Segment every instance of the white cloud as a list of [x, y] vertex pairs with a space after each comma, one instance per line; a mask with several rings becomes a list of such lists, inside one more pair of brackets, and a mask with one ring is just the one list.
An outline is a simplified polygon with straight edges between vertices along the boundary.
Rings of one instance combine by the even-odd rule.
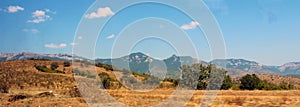
[[23, 7], [17, 6], [11, 6], [7, 7], [7, 12], [12, 13], [18, 12], [19, 11], [23, 11], [25, 9]]
[[35, 34], [41, 32], [39, 30], [35, 29], [24, 29], [21, 31], [28, 32]]
[[33, 14], [33, 17], [38, 17], [45, 16], [46, 15], [45, 11], [39, 10], [37, 10], [31, 14]]
[[48, 13], [56, 14], [56, 12], [49, 9], [45, 9], [45, 12], [50, 12]]
[[79, 40], [83, 38], [82, 36], [78, 36], [77, 39], [79, 39]]
[[197, 23], [199, 22], [193, 21], [188, 24], [183, 25], [182, 24], [181, 29], [186, 30], [194, 29], [195, 28], [201, 24]]
[[28, 20], [27, 22], [34, 23], [39, 23], [44, 22], [52, 19], [51, 18], [47, 13], [49, 13], [50, 12], [51, 14], [50, 10], [48, 9], [44, 10], [46, 11], [42, 10], [37, 10], [32, 13], [32, 20]]
[[72, 46], [78, 45], [78, 43], [77, 43], [73, 42], [69, 44]]
[[110, 35], [105, 38], [110, 39], [111, 39], [115, 37], [115, 35], [113, 34], [111, 35]]
[[227, 4], [226, 1], [227, 0], [203, 0], [207, 5], [210, 10], [215, 14], [226, 15], [229, 13], [229, 9]]
[[46, 49], [47, 48], [51, 48], [56, 49], [64, 48], [68, 45], [64, 43], [62, 43], [57, 45], [52, 43], [48, 44], [45, 44]]
[[97, 18], [110, 16], [115, 14], [114, 13], [109, 7], [104, 7], [106, 8], [97, 8], [99, 9], [95, 12], [89, 13], [91, 14], [87, 14], [86, 13], [85, 18], [92, 19]]

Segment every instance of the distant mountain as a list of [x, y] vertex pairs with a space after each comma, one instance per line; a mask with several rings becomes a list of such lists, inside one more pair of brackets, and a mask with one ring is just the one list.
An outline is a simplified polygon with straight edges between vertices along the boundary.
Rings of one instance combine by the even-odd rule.
[[227, 69], [229, 71], [230, 75], [234, 75], [239, 76], [249, 73], [262, 74], [268, 74], [285, 75], [299, 75], [300, 73], [300, 62], [293, 62], [287, 63], [281, 66], [269, 66], [261, 64], [258, 63], [254, 61], [250, 61], [242, 59], [218, 59], [210, 62], [212, 64], [214, 64], [222, 67]]
[[71, 61], [74, 57], [74, 60], [83, 60], [99, 62], [107, 64], [111, 64], [119, 68], [123, 68], [131, 70], [135, 72], [141, 73], [145, 73], [150, 72], [148, 71], [152, 69], [159, 70], [165, 70], [165, 69], [169, 72], [173, 72], [180, 71], [180, 66], [185, 64], [190, 65], [196, 63], [201, 63], [205, 65], [210, 64], [214, 64], [220, 67], [224, 68], [228, 71], [229, 75], [236, 76], [241, 76], [249, 73], [262, 74], [288, 75], [300, 75], [300, 62], [290, 62], [280, 66], [269, 66], [261, 64], [256, 62], [243, 59], [216, 59], [209, 62], [201, 61], [197, 59], [193, 58], [189, 56], [179, 56], [173, 55], [165, 59], [161, 60], [156, 59], [139, 52], [118, 58], [110, 59], [100, 59], [90, 60], [86, 58], [74, 55], [62, 54], [41, 54], [26, 52], [20, 53], [0, 53], [0, 61], [15, 60], [24, 60], [33, 58], [36, 59], [60, 60], [66, 60]]
[[289, 62], [291, 63], [287, 63], [279, 67], [278, 68], [279, 72], [283, 74], [290, 74], [299, 75], [300, 73], [300, 62]]
[[110, 64], [120, 69], [128, 69], [135, 72], [141, 73], [145, 73], [149, 71], [149, 66], [150, 62], [157, 59], [155, 59], [150, 57], [142, 53], [138, 52], [139, 53], [133, 53], [129, 55], [118, 58], [110, 59], [94, 59], [95, 63], [101, 63]]
[[241, 76], [249, 73], [262, 74], [275, 74], [271, 67], [267, 66], [265, 66], [254, 61], [250, 61], [242, 59], [217, 59], [210, 62], [210, 63], [227, 69], [228, 72], [229, 70], [229, 74], [233, 76]]
[[16, 60], [20, 60], [33, 59], [31, 58], [36, 59], [40, 59], [57, 60], [65, 60], [70, 61], [74, 58], [76, 60], [88, 60], [85, 58], [72, 55], [64, 54], [40, 54], [27, 52], [23, 52], [21, 53], [0, 53], [0, 61]]
[[[151, 65], [156, 64], [156, 65], [161, 64], [160, 68], [155, 68], [158, 69], [167, 69], [167, 71], [172, 72], [180, 71], [180, 66], [184, 64], [186, 64], [190, 65], [194, 63], [196, 63], [197, 60], [196, 59], [189, 56], [180, 56], [172, 55], [172, 56], [168, 58], [163, 60], [159, 60], [146, 55], [140, 52], [136, 52], [138, 53], [133, 53], [127, 56], [121, 57], [122, 58], [108, 59], [97, 59], [95, 60], [96, 64], [98, 62], [102, 63], [111, 64], [119, 68], [124, 68], [129, 69], [132, 71], [134, 71], [140, 73], [147, 73], [151, 69]], [[205, 63], [207, 64], [206, 61]]]

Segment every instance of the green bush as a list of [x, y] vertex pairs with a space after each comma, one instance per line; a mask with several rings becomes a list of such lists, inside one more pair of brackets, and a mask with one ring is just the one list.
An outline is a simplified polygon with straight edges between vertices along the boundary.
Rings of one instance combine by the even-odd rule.
[[132, 75], [136, 76], [134, 77], [141, 76], [139, 77], [144, 77], [144, 81], [145, 80], [151, 77], [149, 74], [144, 74], [146, 73], [141, 74], [134, 72], [132, 72]]
[[281, 82], [279, 85], [280, 89], [285, 90], [290, 90], [295, 88], [293, 84], [288, 83], [284, 82]]
[[230, 89], [233, 85], [233, 83], [229, 75], [227, 75], [224, 77], [223, 84], [222, 83], [221, 88], [222, 90], [226, 90]]
[[240, 79], [241, 82], [240, 89], [246, 90], [244, 89], [249, 90], [253, 90], [258, 88], [259, 84], [261, 81], [255, 74], [249, 75], [251, 74], [248, 74], [244, 76]]
[[59, 66], [60, 65], [56, 62], [55, 62], [51, 63], [50, 69], [51, 68], [53, 70], [57, 69]]
[[99, 74], [98, 75], [101, 81], [102, 85], [105, 89], [117, 89], [121, 87], [122, 86], [118, 81], [111, 78], [107, 73], [103, 72]]
[[174, 79], [170, 78], [166, 78], [162, 81], [166, 82], [170, 82], [174, 85], [172, 86], [178, 86], [180, 79]]
[[96, 63], [95, 66], [106, 69], [108, 71], [113, 71], [114, 70], [112, 65], [101, 63]]
[[207, 83], [205, 82], [200, 81], [199, 83], [198, 81], [197, 88], [199, 90], [205, 90], [207, 87]]
[[261, 80], [257, 87], [257, 89], [262, 90], [271, 90], [275, 87], [273, 86], [271, 86], [273, 85], [268, 82], [269, 81], [263, 80], [262, 82]]
[[264, 90], [289, 90], [294, 89], [294, 85], [293, 85], [289, 83], [283, 82], [277, 85], [278, 84], [271, 83], [266, 80], [262, 80], [258, 78], [255, 74], [249, 75], [251, 74], [248, 74], [244, 76], [239, 80], [241, 81], [240, 88], [240, 89], [255, 90], [253, 89]]
[[[184, 65], [181, 67], [182, 73], [182, 78], [183, 82], [181, 84], [184, 86], [182, 87], [187, 87], [194, 88], [190, 86], [197, 86], [196, 89], [202, 90], [207, 88], [208, 85], [211, 90], [226, 89], [228, 89], [232, 87], [232, 81], [230, 77], [231, 76], [226, 75], [227, 71], [223, 69], [218, 68], [214, 65], [211, 64], [206, 66], [201, 64], [194, 64], [190, 66], [188, 65]], [[222, 85], [220, 84], [221, 82], [222, 84]]]
[[70, 67], [71, 65], [72, 64], [68, 61], [64, 61], [64, 67]]
[[54, 70], [50, 69], [45, 66], [35, 66], [35, 68], [39, 71], [47, 73], [63, 73], [64, 75], [64, 72], [59, 70]]
[[0, 93], [8, 93], [9, 91], [9, 86], [4, 84], [0, 83]]
[[103, 72], [101, 73], [98, 74], [98, 75], [101, 81], [104, 81], [106, 79], [110, 78], [110, 77], [107, 73]]

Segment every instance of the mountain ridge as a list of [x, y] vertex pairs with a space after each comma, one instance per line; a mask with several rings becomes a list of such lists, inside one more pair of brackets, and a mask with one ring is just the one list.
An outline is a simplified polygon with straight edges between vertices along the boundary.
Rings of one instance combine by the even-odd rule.
[[[255, 61], [248, 60], [239, 58], [237, 59], [232, 58], [228, 59], [215, 59], [208, 62], [193, 58], [189, 56], [181, 56], [173, 55], [169, 57], [162, 60], [158, 60], [142, 53], [143, 52], [132, 53], [128, 55], [118, 58], [108, 59], [110, 58], [103, 59], [99, 58], [93, 59], [89, 59], [82, 57], [74, 55], [66, 54], [40, 54], [29, 52], [22, 52], [20, 53], [0, 53], [0, 61], [15, 60], [24, 60], [32, 58], [39, 59], [60, 60], [67, 61], [76, 60], [84, 60], [93, 61], [97, 63], [99, 62], [103, 63], [110, 64], [114, 63], [114, 65], [119, 65], [123, 68], [131, 68], [140, 66], [140, 68], [134, 68], [134, 70], [145, 72], [149, 69], [149, 64], [154, 61], [155, 62], [163, 61], [166, 65], [168, 70], [173, 71], [178, 70], [180, 66], [186, 64], [190, 65], [194, 63], [201, 63], [205, 65], [210, 64], [214, 64], [220, 67], [226, 68], [230, 72], [228, 73], [232, 75], [239, 74], [237, 75], [249, 73], [263, 74], [267, 74], [290, 75], [300, 75], [300, 62], [289, 62], [284, 64], [280, 66], [264, 65]], [[125, 62], [126, 65], [121, 65]], [[130, 62], [129, 67], [127, 66]]]

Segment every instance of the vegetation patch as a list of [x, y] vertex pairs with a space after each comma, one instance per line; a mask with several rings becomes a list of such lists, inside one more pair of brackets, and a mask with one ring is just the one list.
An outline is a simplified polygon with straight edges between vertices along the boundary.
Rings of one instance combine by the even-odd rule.
[[108, 71], [113, 71], [114, 70], [112, 65], [101, 63], [96, 63], [95, 66], [106, 69]]
[[60, 73], [64, 74], [64, 72], [59, 70], [51, 69], [50, 69], [45, 66], [41, 66], [35, 65], [35, 68], [39, 71], [47, 73]]
[[24, 99], [31, 97], [31, 96], [23, 94], [18, 94], [16, 95], [10, 95], [8, 100], [9, 102], [13, 102]]
[[243, 90], [256, 90], [254, 89], [261, 90], [290, 90], [295, 89], [295, 86], [293, 84], [285, 82], [281, 82], [280, 84], [275, 84], [265, 80], [260, 80], [262, 79], [258, 78], [256, 74], [251, 74], [253, 75], [248, 74], [244, 76], [240, 79], [240, 83], [241, 81], [239, 88]]

